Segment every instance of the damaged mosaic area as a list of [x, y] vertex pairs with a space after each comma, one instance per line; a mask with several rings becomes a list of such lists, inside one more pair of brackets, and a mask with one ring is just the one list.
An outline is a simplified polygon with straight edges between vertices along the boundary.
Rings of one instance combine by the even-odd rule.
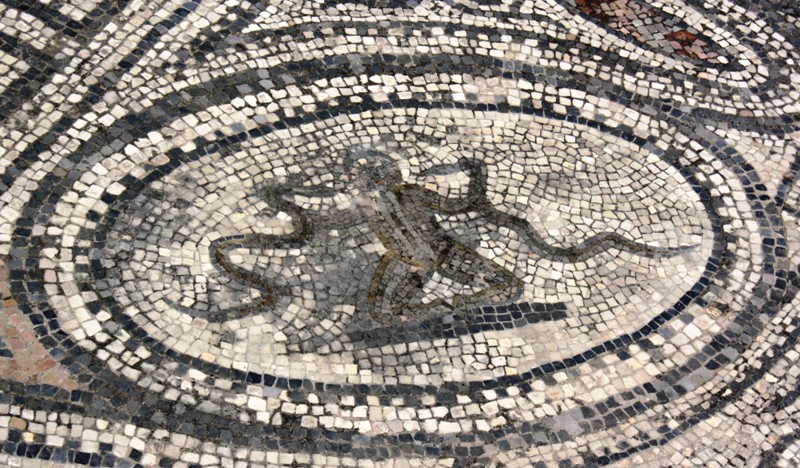
[[111, 1], [13, 2], [0, 1], [0, 291], [0, 464], [10, 466], [493, 466], [793, 466], [800, 455], [800, 414], [798, 410], [800, 194], [798, 147], [800, 13], [792, 2], [589, 0], [154, 2]]

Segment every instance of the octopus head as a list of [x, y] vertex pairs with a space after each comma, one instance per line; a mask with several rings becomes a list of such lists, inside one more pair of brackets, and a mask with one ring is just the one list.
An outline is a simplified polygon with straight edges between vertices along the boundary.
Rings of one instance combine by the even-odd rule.
[[384, 191], [402, 182], [401, 174], [396, 161], [387, 154], [373, 149], [351, 151], [345, 161], [343, 175], [343, 182], [351, 189], [355, 189], [362, 193], [377, 191]]

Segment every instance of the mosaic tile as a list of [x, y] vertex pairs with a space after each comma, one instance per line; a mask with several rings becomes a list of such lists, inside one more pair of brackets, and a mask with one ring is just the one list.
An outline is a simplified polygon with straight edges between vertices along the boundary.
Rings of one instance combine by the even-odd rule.
[[251, 2], [182, 1], [0, 2], [0, 292], [0, 464], [7, 466], [450, 466], [793, 466], [800, 450], [798, 398], [800, 247], [798, 12], [789, 2], [596, 0], [400, 2], [344, 0]]
[[4, 357], [8, 358], [13, 357], [13, 353], [9, 350], [5, 342], [0, 339], [0, 357]]

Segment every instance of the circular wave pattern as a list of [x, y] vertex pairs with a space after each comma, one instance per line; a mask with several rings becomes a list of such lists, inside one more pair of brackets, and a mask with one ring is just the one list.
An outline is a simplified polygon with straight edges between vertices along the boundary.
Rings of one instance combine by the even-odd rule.
[[[285, 10], [234, 7], [193, 41], [176, 36], [118, 78], [99, 101], [62, 137], [45, 174], [16, 161], [18, 202], [4, 204], [4, 218], [12, 221], [5, 251], [13, 297], [54, 359], [93, 397], [99, 417], [144, 431], [137, 457], [160, 463], [188, 462], [175, 440], [185, 434], [201, 443], [182, 448], [199, 457], [225, 458], [226, 447], [252, 463], [335, 465], [360, 460], [456, 465], [558, 461], [601, 465], [632, 456], [643, 462], [665, 456], [662, 448], [703, 437], [714, 427], [743, 427], [730, 410], [773, 387], [781, 399], [752, 403], [754, 413], [793, 418], [792, 376], [796, 218], [791, 204], [796, 168], [772, 178], [756, 148], [772, 148], [773, 160], [793, 155], [791, 102], [772, 97], [795, 84], [760, 36], [739, 36], [734, 27], [696, 26], [700, 6], [680, 20], [667, 8], [630, 2], [579, 2], [536, 6], [473, 3], [428, 9], [350, 3], [322, 6], [323, 23]], [[218, 18], [205, 4], [180, 10], [167, 30], [202, 17]], [[625, 50], [617, 70], [590, 72], [596, 60], [575, 60]], [[666, 85], [630, 90], [620, 83], [648, 69]], [[760, 456], [773, 461], [792, 451], [794, 440], [788, 433]], [[727, 3], [708, 15], [730, 21], [746, 15]], [[573, 37], [557, 31], [589, 21], [599, 29]], [[722, 94], [699, 92], [713, 76]], [[379, 10], [389, 19], [369, 20]]]

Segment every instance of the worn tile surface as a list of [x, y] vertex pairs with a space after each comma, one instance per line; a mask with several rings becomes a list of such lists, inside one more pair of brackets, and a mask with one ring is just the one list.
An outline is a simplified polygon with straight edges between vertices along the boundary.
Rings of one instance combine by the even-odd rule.
[[799, 392], [800, 134], [800, 11], [793, 1], [496, 0], [400, 1], [4, 1], [0, 15], [0, 466], [450, 466], [794, 466], [800, 456]]

